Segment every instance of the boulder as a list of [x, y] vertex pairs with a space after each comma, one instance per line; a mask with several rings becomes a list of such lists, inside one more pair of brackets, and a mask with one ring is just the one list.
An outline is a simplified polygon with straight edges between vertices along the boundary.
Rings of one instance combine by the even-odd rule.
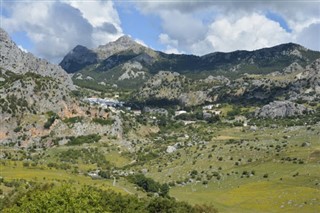
[[313, 112], [311, 110], [307, 108], [303, 105], [295, 103], [288, 101], [275, 101], [270, 103], [255, 111], [255, 116], [257, 117], [261, 117], [265, 118], [268, 117], [270, 118], [283, 117], [295, 116]]
[[168, 153], [172, 153], [176, 151], [176, 148], [173, 146], [168, 146], [166, 152]]

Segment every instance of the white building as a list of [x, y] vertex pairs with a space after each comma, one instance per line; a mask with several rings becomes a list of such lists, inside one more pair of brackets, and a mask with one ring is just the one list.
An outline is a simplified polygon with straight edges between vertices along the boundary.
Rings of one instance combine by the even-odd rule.
[[141, 110], [132, 110], [133, 114], [136, 115], [141, 115]]
[[217, 110], [212, 110], [212, 113], [215, 115], [221, 115], [221, 111]]
[[176, 116], [187, 113], [187, 112], [183, 110], [178, 110], [180, 111], [175, 111], [175, 116]]
[[205, 105], [207, 106], [203, 106], [203, 110], [212, 110], [214, 106], [215, 105]]
[[109, 99], [93, 98], [85, 98], [84, 101], [89, 102], [91, 104], [96, 104], [101, 106], [102, 107], [119, 107], [123, 106], [124, 103], [114, 99]]

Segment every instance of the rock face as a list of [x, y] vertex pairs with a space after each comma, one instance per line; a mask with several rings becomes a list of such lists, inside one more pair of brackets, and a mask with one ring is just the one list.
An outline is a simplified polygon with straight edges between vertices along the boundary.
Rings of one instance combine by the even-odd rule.
[[303, 67], [299, 64], [295, 62], [293, 63], [287, 67], [283, 69], [284, 73], [291, 73], [299, 71], [302, 71], [303, 69]]
[[82, 68], [88, 65], [90, 65], [96, 63], [97, 63], [98, 59], [97, 53], [94, 52], [83, 46], [79, 45], [78, 45], [65, 56], [59, 65], [69, 72], [69, 73], [73, 73]]
[[26, 53], [19, 49], [4, 30], [0, 28], [0, 45], [1, 49], [0, 54], [0, 76], [3, 80], [0, 86], [0, 99], [2, 103], [0, 109], [1, 114], [9, 112], [13, 114], [15, 110], [20, 113], [26, 112], [30, 113], [52, 111], [61, 112], [71, 104], [70, 89], [74, 89], [74, 86], [70, 77], [61, 67], [50, 63], [45, 60], [34, 57], [31, 53]]
[[167, 71], [160, 71], [160, 72], [151, 78], [143, 85], [142, 90], [141, 88], [136, 97], [140, 100], [144, 100], [149, 98], [160, 99], [174, 100], [178, 98], [181, 94], [184, 85], [188, 83], [186, 77], [178, 74], [179, 73], [174, 73]]
[[176, 148], [173, 146], [168, 146], [166, 150], [167, 153], [172, 153], [176, 151]]
[[125, 63], [122, 68], [126, 71], [117, 79], [120, 80], [131, 79], [138, 78], [140, 75], [144, 80], [145, 76], [145, 72], [141, 71], [143, 67], [140, 62], [135, 61], [131, 63]]
[[10, 38], [6, 32], [1, 28], [0, 29], [0, 66], [2, 69], [10, 71], [17, 74], [24, 74], [30, 72], [38, 74], [44, 76], [51, 77], [57, 79], [60, 83], [71, 89], [75, 88], [70, 77], [60, 66], [52, 64], [45, 60], [34, 57], [31, 53], [26, 53], [21, 50]]
[[147, 48], [137, 43], [128, 36], [123, 36], [113, 42], [108, 43], [105, 45], [101, 45], [95, 49], [91, 50], [86, 47], [79, 45], [77, 46], [66, 55], [60, 63], [60, 66], [69, 73], [73, 73], [89, 65], [96, 64], [105, 60], [111, 56], [120, 52], [125, 51], [131, 50], [133, 53], [137, 54], [144, 51], [152, 53]]
[[135, 53], [137, 53], [144, 49], [145, 47], [137, 43], [128, 36], [125, 35], [116, 40], [116, 41], [108, 43], [105, 45], [101, 45], [93, 51], [97, 53], [99, 59], [102, 60], [107, 58], [114, 54], [130, 49], [131, 50]]
[[320, 96], [320, 58], [318, 58], [301, 70], [298, 71], [298, 72], [292, 80], [288, 80], [291, 78], [288, 78], [284, 89], [285, 89], [283, 93], [288, 97], [287, 99], [291, 101], [301, 100], [306, 102], [310, 102], [312, 101], [316, 102], [319, 100]]
[[49, 111], [60, 113], [67, 109], [72, 105], [73, 101], [70, 95], [70, 89], [74, 89], [74, 86], [70, 77], [61, 67], [50, 63], [45, 60], [34, 57], [31, 53], [26, 53], [19, 49], [4, 30], [0, 28], [0, 45], [1, 49], [0, 54], [0, 76], [3, 80], [0, 86], [0, 102], [1, 100], [0, 114], [6, 117], [15, 117], [20, 114], [29, 113], [41, 113]]
[[[313, 92], [316, 94], [320, 95], [320, 58], [308, 65], [304, 71], [297, 76], [297, 81], [293, 83], [293, 87], [298, 88], [301, 90], [301, 93], [308, 93]], [[304, 89], [307, 88], [308, 88], [309, 92]]]
[[[71, 94], [71, 89], [75, 88], [68, 74], [59, 66], [51, 64], [45, 60], [34, 57], [32, 54], [21, 51], [11, 40], [8, 35], [4, 30], [0, 29], [0, 120], [0, 143], [13, 142], [17, 142], [17, 137], [21, 136], [22, 132], [18, 133], [14, 132], [14, 128], [23, 124], [25, 134], [29, 137], [35, 136], [37, 141], [41, 139], [38, 134], [47, 132], [43, 128], [43, 124], [46, 120], [45, 113], [49, 112], [58, 114], [62, 118], [81, 111], [77, 102]], [[32, 124], [28, 123], [31, 116]]]
[[300, 104], [298, 104], [288, 101], [274, 101], [264, 106], [260, 109], [256, 110], [255, 115], [255, 116], [260, 117], [266, 118], [269, 117], [269, 118], [284, 117], [295, 116], [300, 115], [311, 112], [311, 110]]
[[203, 91], [196, 91], [194, 92], [182, 93], [179, 98], [179, 102], [184, 106], [194, 106], [199, 105], [205, 103], [206, 100], [208, 100], [208, 96], [207, 92]]

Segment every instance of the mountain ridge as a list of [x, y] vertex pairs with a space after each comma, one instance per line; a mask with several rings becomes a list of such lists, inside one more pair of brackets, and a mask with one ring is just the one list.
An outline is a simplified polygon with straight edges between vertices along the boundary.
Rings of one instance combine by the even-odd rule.
[[21, 50], [10, 38], [8, 34], [0, 27], [0, 67], [6, 70], [13, 72], [17, 74], [24, 74], [31, 71], [31, 72], [36, 73], [40, 75], [60, 79], [61, 83], [70, 89], [74, 89], [74, 86], [70, 77], [60, 66], [53, 64], [49, 63], [47, 60], [43, 59], [37, 58], [30, 53], [26, 53]]
[[[78, 51], [75, 48], [66, 55], [60, 64], [67, 72], [72, 73], [79, 71], [89, 65], [101, 62], [111, 56], [116, 55], [130, 51], [138, 55], [142, 53], [145, 53], [154, 59], [154, 66], [146, 68], [152, 73], [153, 72], [157, 73], [160, 69], [165, 70], [182, 72], [190, 70], [192, 72], [193, 70], [202, 72], [203, 71], [210, 71], [220, 69], [219, 66], [230, 62], [230, 69], [232, 65], [238, 65], [237, 61], [241, 61], [246, 60], [246, 63], [252, 63], [254, 59], [258, 60], [272, 58], [275, 54], [277, 57], [284, 56], [295, 57], [298, 59], [304, 60], [305, 53], [312, 54], [316, 53], [320, 56], [319, 52], [308, 49], [300, 45], [291, 42], [274, 46], [250, 51], [246, 50], [239, 50], [228, 52], [213, 52], [201, 56], [190, 54], [169, 54], [156, 50], [154, 50], [139, 44], [129, 37], [125, 35], [112, 42], [100, 46], [95, 49], [89, 50], [96, 53], [96, 60], [89, 64], [83, 63], [83, 66], [71, 70], [69, 67], [65, 66], [66, 61], [79, 60], [77, 57], [70, 57], [74, 51]], [[81, 61], [87, 61], [86, 55], [82, 54]], [[169, 61], [172, 59], [177, 63]], [[156, 68], [156, 72], [152, 70]], [[312, 59], [318, 58], [316, 57]]]
[[[19, 135], [15, 132], [13, 127], [18, 127], [23, 123], [27, 117], [35, 116], [39, 122], [39, 117], [45, 117], [44, 113], [55, 114], [61, 117], [68, 117], [72, 111], [76, 112], [81, 110], [77, 102], [73, 96], [72, 92], [75, 88], [70, 76], [59, 66], [50, 63], [43, 59], [37, 58], [30, 53], [25, 53], [11, 40], [9, 36], [4, 30], [0, 28], [0, 91], [0, 142], [9, 143], [16, 140]], [[31, 131], [28, 134], [32, 136], [31, 128], [40, 127], [35, 121], [34, 125], [26, 127]], [[30, 140], [38, 140], [39, 138], [30, 137]], [[45, 130], [40, 133], [45, 132]], [[35, 135], [39, 133], [38, 131]]]
[[[304, 67], [320, 57], [320, 52], [310, 50], [298, 44], [292, 43], [281, 44], [276, 46], [251, 51], [241, 50], [230, 52], [215, 52], [201, 56], [182, 54], [168, 54], [145, 47], [137, 43], [129, 37], [122, 37], [115, 41], [100, 46], [96, 49], [90, 50], [95, 54], [95, 59], [92, 63], [86, 64], [86, 57], [90, 58], [90, 55], [82, 54], [77, 58], [77, 54], [71, 57], [71, 53], [67, 54], [60, 64], [68, 73], [75, 73], [73, 79], [76, 84], [81, 85], [96, 85], [101, 84], [111, 88], [114, 84], [121, 88], [137, 89], [144, 82], [161, 71], [177, 72], [193, 79], [204, 79], [210, 76], [224, 76], [231, 79], [235, 79], [244, 74], [269, 74], [275, 72], [282, 73], [288, 71], [290, 65], [295, 64], [295, 68]], [[64, 62], [68, 59], [69, 63], [77, 65], [71, 69], [64, 66]], [[76, 61], [82, 61], [82, 65], [78, 66]]]
[[63, 68], [69, 73], [73, 73], [89, 65], [100, 62], [115, 54], [122, 52], [122, 51], [133, 50], [133, 52], [138, 53], [142, 51], [147, 51], [148, 48], [135, 42], [129, 36], [125, 35], [120, 37], [116, 40], [108, 43], [104, 45], [100, 45], [96, 48], [90, 49], [81, 45], [78, 45], [71, 50], [63, 59], [59, 64]]

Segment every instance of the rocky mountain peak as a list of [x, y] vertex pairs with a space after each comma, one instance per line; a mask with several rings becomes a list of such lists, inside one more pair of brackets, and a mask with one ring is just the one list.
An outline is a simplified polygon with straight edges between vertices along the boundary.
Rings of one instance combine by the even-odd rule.
[[70, 51], [72, 52], [79, 52], [88, 50], [88, 48], [84, 46], [80, 45], [77, 45], [77, 46], [73, 48], [74, 49]]
[[101, 45], [96, 49], [94, 50], [98, 55], [99, 60], [103, 60], [109, 57], [114, 54], [116, 54], [120, 52], [130, 50], [136, 53], [138, 53], [146, 49], [145, 47], [141, 45], [136, 42], [130, 37], [126, 35], [123, 36], [119, 38], [115, 41], [108, 43], [105, 45]]
[[102, 61], [115, 54], [125, 51], [132, 51], [135, 53], [141, 53], [144, 51], [150, 52], [147, 48], [139, 44], [133, 40], [130, 36], [124, 35], [116, 40], [103, 45], [98, 46], [96, 49], [89, 49], [81, 45], [78, 45], [66, 55], [60, 63], [61, 66], [69, 73], [73, 73], [89, 65], [101, 62]]
[[4, 42], [7, 43], [11, 42], [11, 40], [9, 36], [6, 31], [4, 31], [1, 27], [0, 29], [0, 42]]
[[0, 55], [0, 67], [5, 70], [10, 71], [17, 74], [24, 74], [28, 72], [39, 74], [38, 75], [51, 77], [57, 80], [70, 89], [75, 88], [70, 77], [62, 68], [57, 65], [52, 64], [47, 61], [43, 59], [37, 58], [30, 53], [25, 53], [11, 40], [9, 36], [4, 30], [0, 28], [0, 50], [1, 48]]
[[290, 49], [302, 49], [300, 48], [305, 49], [306, 49], [306, 48], [298, 44], [291, 42], [287, 43], [286, 43], [278, 45], [280, 47]]
[[69, 73], [71, 73], [75, 72], [85, 66], [97, 63], [97, 54], [93, 51], [84, 46], [80, 45], [78, 45], [70, 51], [63, 59], [60, 63], [59, 65]]
[[14, 43], [3, 29], [0, 29], [1, 38], [0, 43], [0, 98], [1, 102], [0, 107], [0, 136], [4, 132], [10, 134], [16, 135], [16, 133], [11, 131], [13, 126], [19, 125], [21, 117], [31, 114], [35, 115], [51, 111], [59, 114], [59, 116], [64, 116], [68, 114], [72, 104], [74, 104], [74, 99], [71, 95], [70, 90], [75, 88], [69, 75], [58, 65], [52, 64], [45, 60], [36, 57], [29, 53], [24, 52]]
[[130, 36], [126, 35], [120, 37], [114, 42], [120, 45], [129, 45], [127, 46], [137, 44]]
[[300, 58], [304, 57], [302, 56], [302, 52], [306, 52], [308, 49], [298, 44], [292, 43], [286, 43], [288, 44], [279, 45], [283, 47], [283, 49], [282, 53], [285, 55], [289, 55], [294, 56]]

